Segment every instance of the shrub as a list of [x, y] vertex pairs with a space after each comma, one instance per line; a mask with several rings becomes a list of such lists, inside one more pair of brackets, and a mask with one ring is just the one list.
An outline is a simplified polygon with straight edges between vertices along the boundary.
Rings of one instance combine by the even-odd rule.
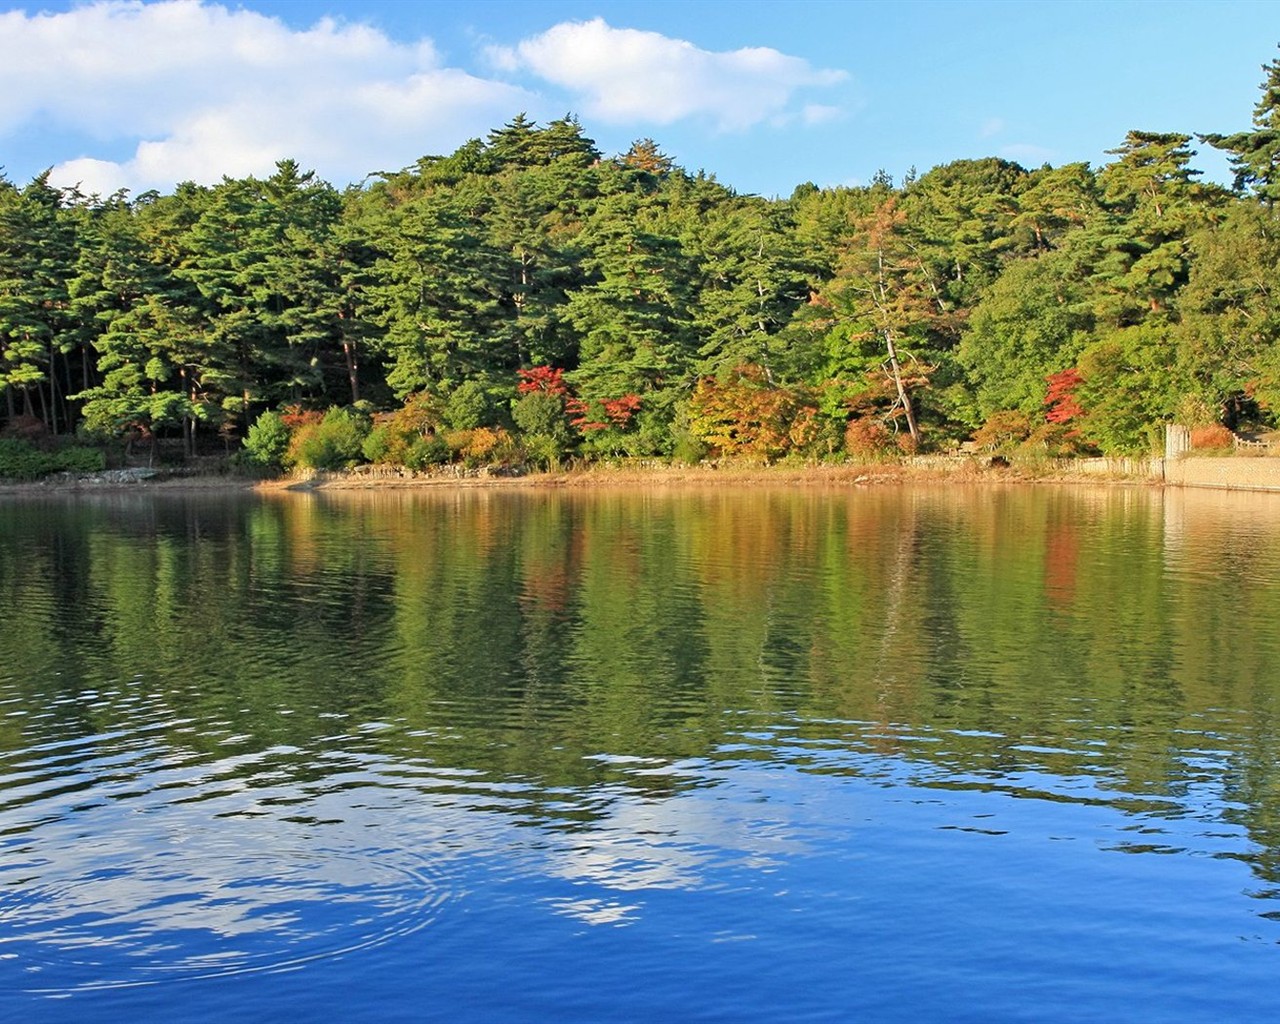
[[558, 468], [565, 453], [564, 445], [560, 439], [546, 434], [528, 434], [522, 439], [527, 461], [533, 466], [546, 469], [554, 469]]
[[407, 468], [414, 471], [420, 471], [434, 465], [446, 463], [451, 459], [452, 451], [442, 435], [432, 433], [414, 438], [402, 451], [400, 461]]
[[515, 453], [512, 437], [503, 428], [483, 427], [468, 430], [456, 431], [448, 435], [446, 439], [450, 450], [458, 455], [467, 467], [472, 468], [487, 465], [502, 464], [511, 461]]
[[311, 410], [305, 409], [298, 403], [285, 406], [281, 409], [280, 416], [285, 425], [293, 432], [302, 426], [319, 424], [324, 419], [324, 413], [318, 410]]
[[489, 390], [480, 380], [468, 380], [459, 385], [449, 396], [445, 409], [445, 419], [454, 430], [467, 430], [493, 425], [497, 418], [495, 402]]
[[870, 417], [861, 417], [850, 420], [845, 431], [845, 448], [849, 454], [860, 458], [881, 457], [894, 447], [893, 436], [880, 420]]
[[369, 462], [377, 464], [386, 464], [393, 463], [392, 455], [396, 448], [397, 439], [392, 424], [387, 421], [389, 417], [375, 418], [375, 424], [362, 445], [362, 453]]
[[17, 438], [0, 438], [0, 479], [21, 480], [35, 480], [57, 472], [99, 472], [105, 467], [105, 459], [101, 450], [82, 446], [69, 446], [47, 451], [39, 449], [27, 441]]
[[249, 429], [243, 445], [247, 461], [251, 464], [263, 467], [280, 468], [284, 465], [290, 442], [290, 429], [281, 416], [275, 412], [269, 411], [263, 413]]
[[1175, 417], [1175, 422], [1193, 427], [1205, 426], [1218, 424], [1219, 411], [1200, 395], [1192, 393], [1185, 396], [1178, 404]]
[[63, 471], [79, 473], [94, 473], [103, 471], [106, 465], [104, 452], [100, 449], [78, 445], [65, 447], [51, 453], [55, 463], [55, 471]]
[[393, 413], [375, 416], [373, 428], [362, 443], [362, 452], [369, 461], [385, 465], [397, 465], [416, 470], [447, 461], [450, 455], [448, 446], [439, 434], [444, 417], [440, 400], [435, 396], [424, 392], [409, 396], [402, 408]]
[[993, 413], [979, 429], [974, 432], [972, 439], [979, 448], [989, 451], [1008, 451], [1027, 440], [1033, 432], [1033, 426], [1028, 415], [1020, 410], [1004, 410]]
[[53, 471], [49, 463], [48, 454], [40, 451], [25, 441], [14, 438], [0, 438], [0, 478], [18, 480], [36, 479]]
[[1034, 430], [1018, 448], [1018, 455], [1023, 458], [1068, 458], [1092, 453], [1096, 450], [1084, 438], [1079, 431], [1063, 424], [1045, 423]]
[[552, 390], [525, 390], [513, 407], [513, 419], [523, 434], [523, 445], [532, 464], [543, 467], [557, 466], [568, 450], [571, 438], [563, 397]]
[[674, 435], [673, 459], [677, 462], [688, 465], [695, 465], [705, 459], [709, 451], [708, 446], [698, 439], [694, 437], [685, 430]]
[[567, 442], [569, 435], [568, 421], [566, 420], [564, 399], [559, 395], [548, 391], [538, 391], [525, 392], [513, 406], [513, 416], [516, 424], [523, 433], [563, 438]]
[[1234, 434], [1227, 428], [1219, 423], [1212, 425], [1194, 427], [1190, 432], [1190, 444], [1192, 449], [1221, 449], [1234, 447]]
[[320, 470], [336, 470], [350, 467], [361, 459], [363, 445], [369, 429], [367, 420], [349, 409], [334, 408], [327, 411], [319, 423], [309, 422], [297, 427], [291, 438], [285, 460], [287, 465]]

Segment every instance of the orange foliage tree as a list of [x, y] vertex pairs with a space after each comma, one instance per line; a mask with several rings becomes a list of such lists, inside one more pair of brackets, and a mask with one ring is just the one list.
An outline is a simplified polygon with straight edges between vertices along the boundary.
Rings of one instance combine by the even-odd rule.
[[734, 369], [723, 381], [710, 376], [700, 379], [690, 401], [690, 433], [719, 455], [770, 460], [807, 445], [817, 433], [817, 408], [809, 395], [798, 390], [770, 384], [763, 368], [753, 364], [744, 364]]

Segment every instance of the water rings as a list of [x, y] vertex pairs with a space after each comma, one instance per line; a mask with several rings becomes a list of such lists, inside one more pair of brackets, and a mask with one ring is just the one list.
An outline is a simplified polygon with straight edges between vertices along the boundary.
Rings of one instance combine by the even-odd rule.
[[121, 847], [105, 856], [99, 850], [93, 871], [74, 877], [57, 870], [7, 887], [0, 895], [0, 977], [28, 992], [73, 992], [295, 969], [314, 961], [369, 949], [425, 928], [435, 917], [447, 897], [426, 865], [394, 851], [315, 848], [244, 852], [218, 847], [146, 851]]
[[[31, 749], [6, 759], [13, 788], [0, 787], [0, 989], [52, 995], [295, 969], [312, 962], [368, 950], [421, 930], [434, 920], [451, 892], [443, 877], [446, 858], [433, 857], [433, 836], [405, 822], [394, 794], [411, 803], [411, 790], [386, 790], [376, 807], [366, 798], [380, 783], [378, 768], [365, 765], [358, 776], [340, 763], [304, 779], [301, 752], [283, 747], [204, 760], [132, 734], [71, 750]], [[75, 784], [52, 785], [55, 768]]]

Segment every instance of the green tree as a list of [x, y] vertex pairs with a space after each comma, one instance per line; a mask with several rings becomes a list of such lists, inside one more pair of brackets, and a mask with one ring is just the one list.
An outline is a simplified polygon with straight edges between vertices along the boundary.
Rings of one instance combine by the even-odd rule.
[[153, 213], [154, 196], [148, 196], [135, 205], [118, 198], [84, 213], [75, 277], [70, 282], [71, 303], [81, 319], [95, 324], [96, 373], [92, 382], [86, 372], [82, 391], [73, 397], [83, 402], [84, 425], [93, 433], [108, 437], [140, 431], [153, 435], [167, 426], [181, 429], [186, 453], [193, 451], [195, 422], [209, 418], [216, 408], [202, 392], [200, 377], [202, 361], [193, 305], [199, 302], [198, 292], [176, 279], [162, 254], [167, 244], [165, 219]]
[[20, 190], [0, 177], [0, 390], [4, 391], [7, 413], [11, 419], [19, 410], [28, 416], [38, 416], [54, 434], [70, 427], [67, 403], [68, 357], [81, 339], [71, 308], [68, 286], [75, 264], [74, 223], [63, 208], [63, 193], [49, 185], [47, 171]]
[[859, 396], [873, 397], [877, 406], [887, 397], [889, 405], [880, 414], [889, 419], [901, 417], [913, 442], [920, 442], [919, 391], [935, 368], [931, 359], [953, 346], [957, 322], [954, 309], [947, 301], [932, 266], [924, 258], [899, 199], [894, 195], [856, 226], [836, 275], [803, 313], [800, 321], [823, 333], [826, 354], [823, 377], [843, 383], [845, 398], [859, 403]]
[[1205, 228], [1191, 239], [1192, 268], [1189, 280], [1179, 298], [1181, 321], [1177, 328], [1178, 363], [1191, 391], [1233, 425], [1243, 402], [1257, 402], [1273, 412], [1280, 410], [1280, 289], [1280, 222], [1274, 206], [1247, 202], [1235, 204], [1220, 223]]
[[1000, 410], [1020, 410], [1027, 414], [1037, 414], [1043, 405], [1046, 375], [1074, 364], [1082, 349], [1088, 344], [1095, 321], [1086, 286], [1078, 279], [1071, 254], [1054, 249], [1034, 259], [1016, 261], [1009, 265], [972, 313], [956, 354], [966, 373], [980, 417], [985, 418]]
[[689, 243], [698, 256], [701, 285], [693, 318], [700, 338], [700, 368], [703, 373], [718, 373], [745, 363], [760, 365], [769, 377], [793, 378], [801, 372], [781, 334], [809, 293], [809, 269], [801, 254], [784, 206], [754, 198], [722, 201], [697, 218]]
[[980, 160], [958, 160], [932, 169], [908, 188], [901, 202], [904, 220], [912, 235], [916, 259], [926, 268], [949, 304], [958, 309], [972, 306], [998, 274], [1002, 256], [1013, 248], [1015, 237], [1011, 225], [1016, 212], [1016, 196], [1026, 181], [1026, 172], [1017, 164], [993, 157]]
[[1016, 209], [1008, 223], [1011, 229], [1028, 237], [1015, 240], [1019, 248], [1042, 252], [1056, 248], [1065, 235], [1089, 221], [1099, 211], [1100, 205], [1096, 178], [1086, 162], [1067, 164], [1057, 168], [1047, 166], [1030, 173], [1014, 198]]
[[495, 375], [512, 372], [520, 363], [513, 333], [503, 328], [503, 260], [486, 242], [481, 223], [465, 206], [464, 198], [435, 188], [387, 210], [379, 222], [370, 226], [369, 239], [381, 253], [372, 270], [378, 282], [368, 289], [368, 312], [385, 330], [377, 343], [389, 361], [388, 384], [401, 397], [426, 388], [447, 391], [472, 375], [487, 373]]
[[1201, 172], [1191, 168], [1190, 135], [1131, 131], [1119, 148], [1109, 151], [1118, 158], [1100, 171], [1098, 180], [1108, 216], [1095, 219], [1089, 232], [1098, 248], [1097, 270], [1100, 289], [1100, 312], [1117, 325], [1138, 323], [1149, 314], [1165, 314], [1189, 274], [1188, 245], [1190, 234], [1212, 220], [1224, 197], [1220, 189], [1193, 181]]
[[503, 127], [490, 132], [488, 138], [488, 149], [499, 166], [528, 167], [540, 162], [544, 154], [540, 151], [539, 138], [540, 134], [534, 121], [530, 120], [525, 113], [521, 112]]
[[1176, 368], [1176, 344], [1168, 325], [1153, 323], [1122, 328], [1106, 333], [1082, 353], [1078, 366], [1083, 380], [1075, 393], [1085, 412], [1080, 421], [1082, 432], [1108, 455], [1150, 455], [1163, 444], [1162, 424], [1172, 420], [1184, 393]]
[[632, 192], [606, 197], [597, 207], [580, 240], [589, 253], [582, 259], [589, 280], [569, 296], [563, 315], [580, 336], [578, 367], [568, 376], [580, 395], [587, 399], [615, 398], [628, 393], [651, 394], [671, 391], [688, 381], [692, 354], [690, 269], [687, 257], [678, 240], [654, 230], [645, 218], [643, 201]]
[[1280, 199], [1280, 59], [1274, 59], [1262, 67], [1265, 77], [1260, 87], [1262, 94], [1255, 107], [1252, 120], [1253, 130], [1226, 135], [1214, 133], [1201, 135], [1201, 140], [1230, 154], [1232, 167], [1235, 173], [1234, 188], [1241, 192], [1248, 190], [1269, 205]]
[[244, 450], [250, 462], [261, 467], [279, 469], [283, 467], [288, 452], [290, 440], [290, 431], [280, 415], [274, 411], [268, 410], [260, 415], [248, 431], [244, 444]]

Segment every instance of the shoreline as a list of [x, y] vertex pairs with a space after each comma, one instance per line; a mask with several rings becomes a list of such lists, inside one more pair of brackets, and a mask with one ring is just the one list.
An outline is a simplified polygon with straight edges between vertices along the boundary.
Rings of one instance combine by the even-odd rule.
[[1132, 474], [1104, 474], [1064, 471], [1057, 467], [995, 466], [968, 459], [950, 463], [887, 463], [791, 466], [714, 465], [637, 467], [597, 465], [578, 469], [507, 475], [482, 471], [459, 473], [411, 474], [362, 470], [265, 479], [216, 474], [198, 475], [160, 471], [119, 471], [48, 478], [38, 481], [0, 483], [0, 497], [55, 497], [131, 493], [187, 495], [249, 493], [270, 494], [313, 493], [319, 491], [404, 491], [454, 489], [596, 489], [616, 487], [693, 487], [736, 486], [851, 487], [888, 486], [921, 483], [948, 483], [985, 485], [1064, 484], [1163, 486], [1162, 481]]
[[237, 495], [289, 496], [330, 492], [394, 493], [489, 490], [494, 491], [759, 488], [845, 489], [893, 486], [938, 485], [992, 488], [1039, 485], [1240, 491], [1280, 493], [1280, 458], [1208, 458], [1169, 460], [1090, 460], [1077, 464], [1058, 462], [1003, 465], [984, 458], [927, 456], [908, 462], [795, 465], [707, 464], [688, 466], [656, 464], [626, 465], [595, 464], [556, 471], [517, 473], [450, 466], [447, 470], [422, 474], [365, 466], [345, 471], [265, 478], [189, 470], [136, 468], [84, 474], [61, 474], [36, 481], [0, 482], [0, 500], [59, 500], [126, 495], [227, 497]]

